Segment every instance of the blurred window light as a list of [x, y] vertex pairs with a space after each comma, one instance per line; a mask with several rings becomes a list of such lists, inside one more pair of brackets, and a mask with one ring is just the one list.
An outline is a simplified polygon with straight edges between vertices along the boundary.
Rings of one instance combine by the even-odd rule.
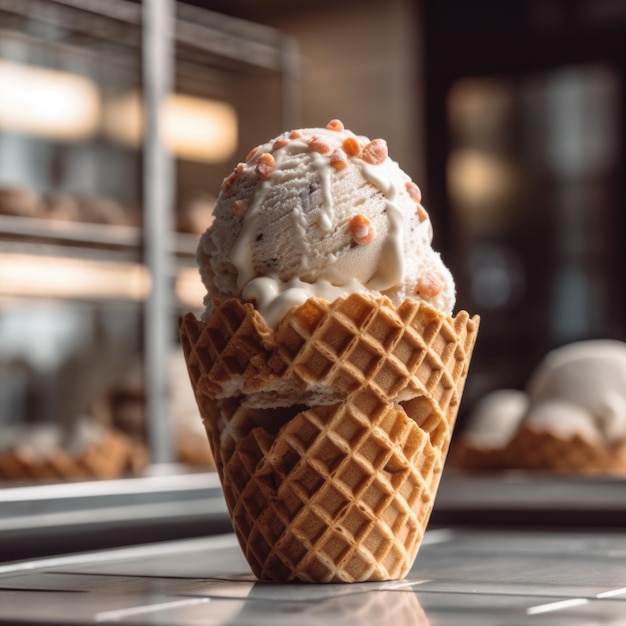
[[0, 61], [0, 128], [63, 141], [76, 141], [85, 139], [98, 133], [100, 117], [100, 101], [99, 92], [95, 84], [87, 78], [65, 72], [4, 61]]
[[113, 299], [139, 301], [145, 299], [151, 287], [151, 280], [148, 270], [141, 264], [109, 262], [14, 253], [0, 253], [0, 291], [11, 296], [70, 298], [85, 300]]
[[181, 268], [177, 274], [175, 288], [176, 294], [180, 303], [193, 308], [197, 308], [201, 306], [206, 295], [206, 289], [201, 280], [199, 272], [196, 268]]
[[499, 204], [508, 201], [518, 190], [518, 175], [516, 171], [511, 165], [497, 157], [477, 149], [467, 148], [454, 150], [449, 156], [447, 166], [447, 176], [449, 192], [455, 204], [469, 209], [474, 208], [479, 209], [489, 205]]
[[[164, 141], [169, 150], [179, 158], [207, 162], [219, 162], [229, 159], [233, 154], [237, 146], [237, 117], [234, 108], [227, 103], [178, 94], [169, 94], [164, 105]], [[143, 111], [141, 93], [131, 92], [111, 99], [106, 103], [103, 118], [104, 131], [112, 140], [131, 147], [140, 147], [143, 135]]]

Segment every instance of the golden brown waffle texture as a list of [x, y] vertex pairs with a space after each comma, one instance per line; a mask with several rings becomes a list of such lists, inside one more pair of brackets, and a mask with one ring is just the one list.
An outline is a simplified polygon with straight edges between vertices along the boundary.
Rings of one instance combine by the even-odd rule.
[[[478, 318], [461, 311], [454, 319], [444, 316], [425, 303], [407, 300], [398, 309], [385, 297], [354, 294], [330, 303], [313, 297], [287, 314], [274, 333], [251, 305], [232, 300], [221, 302], [212, 318], [201, 323], [191, 313], [180, 320], [180, 336], [192, 383], [210, 441], [237, 537], [255, 575], [262, 579], [286, 581], [337, 582], [396, 579], [405, 576], [413, 562], [430, 515], [457, 412], [478, 327]], [[296, 406], [290, 406], [289, 397], [297, 397]]]

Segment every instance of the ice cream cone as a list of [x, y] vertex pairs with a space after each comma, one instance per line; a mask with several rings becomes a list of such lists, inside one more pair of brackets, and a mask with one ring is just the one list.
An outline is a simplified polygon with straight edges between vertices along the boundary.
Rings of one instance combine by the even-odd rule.
[[566, 436], [546, 429], [542, 429], [532, 424], [522, 424], [501, 455], [506, 458], [508, 467], [529, 470], [570, 474], [592, 474], [599, 475], [626, 474], [626, 443], [621, 443], [610, 446], [599, 440], [593, 441], [577, 434]]
[[192, 383], [212, 448], [236, 535], [254, 574], [261, 579], [282, 581], [351, 582], [403, 578], [412, 566], [431, 512], [457, 412], [478, 327], [478, 318], [461, 311], [455, 318], [447, 317], [425, 303], [408, 299], [396, 309], [387, 298], [357, 293], [331, 302], [314, 297], [289, 311], [274, 332], [251, 305], [232, 300], [220, 303], [211, 319], [201, 323], [190, 313], [180, 320], [181, 341]]
[[464, 471], [475, 472], [483, 472], [499, 470], [508, 467], [508, 462], [505, 456], [502, 448], [496, 448], [484, 446], [461, 438], [458, 442], [453, 443], [448, 458], [448, 466]]

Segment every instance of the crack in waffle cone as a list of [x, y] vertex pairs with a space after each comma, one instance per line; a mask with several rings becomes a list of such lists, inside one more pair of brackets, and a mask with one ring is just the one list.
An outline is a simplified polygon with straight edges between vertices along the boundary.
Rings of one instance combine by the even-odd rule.
[[353, 294], [330, 303], [314, 297], [289, 311], [274, 333], [252, 306], [232, 299], [218, 304], [214, 317], [201, 323], [191, 313], [180, 319], [180, 336], [193, 388], [208, 434], [236, 535], [254, 574], [261, 579], [282, 581], [351, 582], [402, 578], [408, 573], [418, 550], [432, 508], [468, 369], [479, 321], [462, 311], [454, 318], [444, 316], [425, 303], [407, 300], [396, 309], [386, 297]]

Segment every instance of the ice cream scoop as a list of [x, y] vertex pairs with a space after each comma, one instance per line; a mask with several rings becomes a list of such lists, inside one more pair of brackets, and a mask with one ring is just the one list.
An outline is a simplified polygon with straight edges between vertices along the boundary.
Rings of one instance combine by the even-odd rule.
[[467, 441], [474, 445], [490, 449], [501, 448], [505, 446], [511, 438], [527, 410], [528, 404], [528, 397], [525, 392], [513, 389], [501, 389], [485, 394], [471, 411], [463, 434]]
[[201, 238], [197, 256], [201, 277], [207, 289], [205, 320], [214, 312], [213, 298], [237, 297], [253, 303], [270, 326], [275, 326], [289, 308], [315, 296], [330, 300], [349, 293], [368, 292], [388, 296], [396, 307], [407, 297], [426, 301], [445, 314], [451, 314], [455, 301], [455, 288], [451, 274], [431, 245], [433, 233], [428, 215], [421, 203], [421, 194], [416, 184], [389, 156], [386, 141], [357, 135], [346, 129], [340, 121], [334, 119], [326, 127], [289, 131], [254, 149], [224, 181], [214, 210], [215, 221]]
[[545, 471], [599, 474], [624, 474], [626, 470], [626, 342], [605, 339], [574, 342], [548, 352], [532, 373], [524, 391], [500, 390], [486, 395], [472, 411], [468, 425], [454, 451], [454, 465], [470, 469], [518, 468]]
[[527, 386], [530, 402], [526, 421], [544, 429], [560, 432], [568, 428], [590, 439], [599, 439], [610, 445], [626, 440], [626, 343], [614, 340], [591, 340], [569, 344], [551, 351], [533, 373]]

